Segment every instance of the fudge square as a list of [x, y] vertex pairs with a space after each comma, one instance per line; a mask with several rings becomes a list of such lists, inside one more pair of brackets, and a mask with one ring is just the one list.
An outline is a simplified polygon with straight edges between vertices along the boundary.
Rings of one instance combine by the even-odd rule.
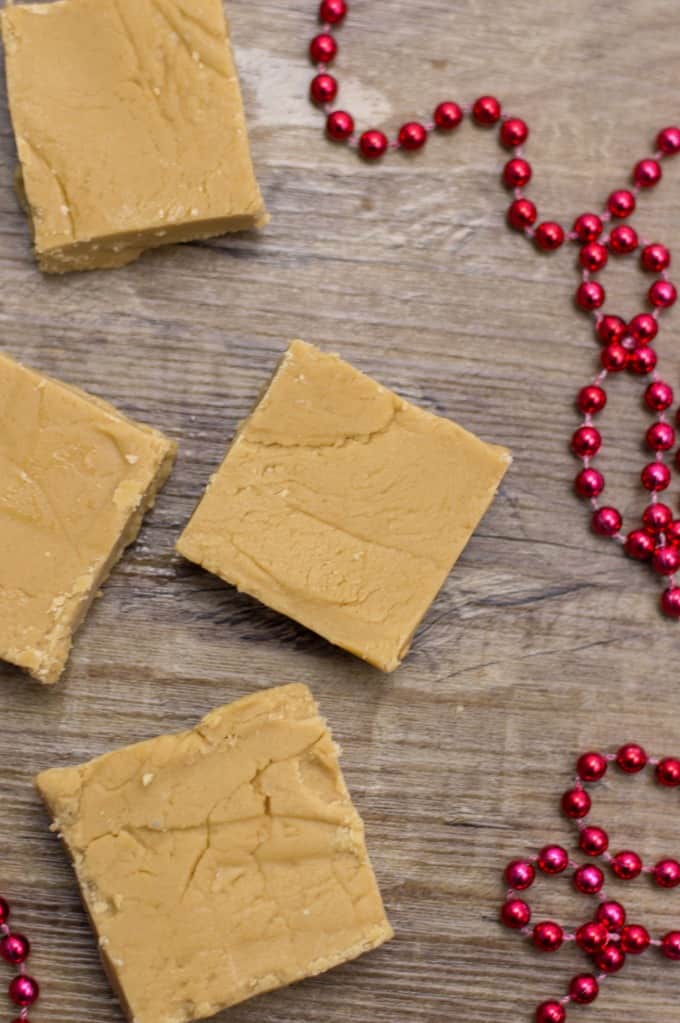
[[136, 538], [144, 516], [169, 475], [177, 446], [157, 431], [127, 419], [107, 403], [28, 369], [0, 352], [0, 658], [26, 669], [43, 684], [57, 681], [67, 661], [74, 632], [124, 548]]
[[267, 392], [241, 429], [176, 547], [183, 556], [386, 672], [396, 668], [409, 649], [414, 632], [492, 500], [512, 458], [506, 449], [486, 444], [452, 422], [414, 407], [336, 357], [297, 340], [291, 345]]
[[352, 803], [337, 762], [338, 750], [307, 686], [295, 684], [260, 692], [212, 712], [193, 731], [161, 737], [114, 752], [79, 767], [51, 770], [39, 775], [35, 782], [69, 851], [98, 940], [104, 966], [130, 1020], [140, 1023], [180, 1023], [203, 1018], [251, 997], [325, 971], [381, 945], [393, 936], [366, 849], [362, 822]]
[[147, 248], [261, 226], [267, 219], [251, 162], [245, 118], [221, 0], [61, 0], [57, 2], [6, 7], [2, 14], [9, 102], [20, 162], [19, 193], [31, 219], [38, 262], [42, 270], [55, 273], [122, 266], [136, 259]]

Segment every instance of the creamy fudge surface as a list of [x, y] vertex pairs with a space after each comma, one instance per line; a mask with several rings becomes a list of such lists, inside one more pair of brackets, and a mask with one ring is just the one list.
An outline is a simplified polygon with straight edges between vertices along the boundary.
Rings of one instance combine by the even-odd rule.
[[338, 358], [299, 341], [292, 344], [263, 399], [243, 426], [176, 547], [182, 555], [387, 672], [396, 668], [406, 653], [418, 625], [488, 507], [511, 461], [509, 451], [483, 442], [454, 423], [416, 408]]
[[126, 546], [135, 539], [144, 516], [172, 469], [176, 445], [157, 431], [131, 421], [104, 402], [25, 367], [0, 353], [0, 657], [28, 670], [39, 682], [56, 682], [69, 656], [72, 636], [105, 578]]
[[267, 218], [252, 166], [241, 96], [221, 0], [62, 0], [53, 3], [10, 6], [1, 11], [9, 100], [21, 169], [19, 190], [32, 222], [37, 258], [42, 269], [51, 273], [120, 266], [137, 258], [146, 248], [261, 226]]
[[306, 685], [290, 685], [258, 693], [210, 713], [193, 731], [160, 737], [107, 755], [79, 767], [46, 771], [35, 782], [69, 851], [98, 940], [105, 967], [130, 1019], [140, 1023], [183, 1023], [205, 1017], [255, 995], [319, 973], [374, 948], [393, 937], [366, 849], [362, 822], [351, 801], [337, 761], [338, 751]]

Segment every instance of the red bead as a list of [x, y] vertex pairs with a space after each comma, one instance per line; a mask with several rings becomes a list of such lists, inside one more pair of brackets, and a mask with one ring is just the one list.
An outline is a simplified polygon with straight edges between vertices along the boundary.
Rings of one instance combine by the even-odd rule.
[[37, 980], [27, 975], [23, 974], [15, 977], [11, 982], [9, 986], [9, 997], [15, 1004], [23, 1008], [30, 1006], [39, 998], [39, 986]]
[[596, 857], [601, 855], [606, 852], [609, 846], [609, 839], [607, 833], [601, 828], [592, 826], [583, 829], [580, 838], [580, 847], [583, 852], [590, 856]]
[[563, 1023], [566, 1019], [566, 1010], [560, 1002], [554, 1001], [546, 1001], [538, 1006], [535, 1017], [536, 1023]]
[[310, 88], [310, 94], [313, 101], [322, 105], [333, 102], [337, 96], [338, 88], [338, 84], [335, 78], [328, 74], [321, 73], [312, 80]]
[[658, 502], [654, 502], [645, 508], [642, 517], [644, 526], [650, 533], [658, 533], [663, 531], [672, 521], [673, 517], [671, 509], [665, 504]]
[[609, 372], [621, 372], [627, 367], [630, 359], [630, 354], [624, 346], [615, 342], [603, 348], [600, 357], [601, 366]]
[[495, 125], [501, 117], [501, 106], [499, 102], [495, 97], [489, 96], [483, 96], [476, 100], [473, 107], [472, 112], [473, 117], [477, 124], [485, 126]]
[[584, 754], [578, 759], [577, 766], [577, 773], [582, 780], [588, 782], [595, 782], [601, 780], [606, 773], [608, 765], [606, 757], [599, 753], [590, 751]]
[[501, 921], [506, 927], [516, 930], [520, 930], [529, 924], [531, 917], [531, 911], [528, 905], [523, 901], [519, 899], [514, 899], [506, 902], [501, 909]]
[[598, 321], [596, 329], [597, 335], [602, 344], [607, 345], [613, 343], [620, 342], [626, 336], [627, 330], [627, 326], [625, 322], [621, 317], [610, 315], [605, 315]]
[[360, 152], [365, 159], [374, 160], [381, 158], [387, 150], [388, 146], [388, 140], [386, 135], [382, 132], [378, 130], [370, 130], [365, 132], [360, 136], [359, 145]]
[[309, 51], [310, 58], [314, 63], [321, 64], [331, 63], [336, 56], [338, 51], [338, 46], [334, 37], [328, 33], [321, 33], [313, 38], [310, 44]]
[[656, 864], [654, 868], [653, 875], [654, 880], [657, 885], [665, 889], [672, 889], [680, 886], [680, 864], [677, 860], [671, 859], [665, 859]]
[[515, 148], [525, 143], [529, 135], [529, 129], [526, 123], [522, 120], [518, 118], [508, 118], [502, 125], [500, 131], [500, 136], [502, 144], [509, 148]]
[[535, 239], [537, 246], [543, 251], [554, 251], [560, 247], [564, 242], [565, 237], [563, 228], [557, 222], [543, 222], [536, 228]]
[[320, 20], [324, 23], [333, 24], [340, 24], [344, 19], [348, 10], [347, 3], [343, 0], [322, 0], [319, 13]]
[[621, 880], [629, 881], [638, 877], [642, 871], [643, 867], [642, 861], [638, 855], [633, 851], [627, 850], [618, 853], [613, 859], [611, 865], [614, 874]]
[[6, 924], [6, 923], [10, 916], [10, 908], [8, 903], [4, 898], [0, 897], [0, 925]]
[[581, 787], [576, 787], [564, 793], [561, 804], [563, 812], [571, 819], [582, 819], [587, 816], [591, 809], [592, 803], [591, 798], [587, 792]]
[[649, 932], [643, 927], [639, 925], [628, 925], [622, 930], [620, 946], [623, 951], [634, 955], [638, 955], [644, 953], [649, 947], [651, 943], [651, 938]]
[[664, 614], [670, 618], [675, 619], [680, 619], [680, 587], [670, 587], [661, 595], [661, 608]]
[[661, 952], [668, 959], [676, 961], [680, 960], [680, 931], [668, 932], [663, 938], [661, 945]]
[[530, 861], [524, 860], [514, 860], [506, 868], [504, 877], [510, 889], [517, 891], [523, 891], [529, 888], [533, 884], [536, 874], [534, 866]]
[[[637, 744], [633, 743], [629, 743], [622, 746], [618, 751], [616, 757], [616, 762], [619, 769], [628, 774], [634, 774], [638, 773], [644, 769], [648, 762], [648, 757], [644, 748]], [[643, 532], [641, 535], [646, 536]]]
[[604, 924], [597, 922], [588, 922], [579, 928], [576, 934], [576, 942], [581, 949], [589, 954], [593, 954], [604, 948], [609, 944], [610, 938], [610, 932]]
[[593, 213], [584, 213], [575, 220], [573, 227], [573, 231], [576, 235], [579, 241], [586, 243], [593, 241], [599, 237], [603, 230], [603, 223], [600, 217]]
[[660, 273], [669, 267], [671, 262], [671, 255], [668, 249], [663, 245], [656, 243], [645, 246], [642, 251], [641, 258], [642, 266], [644, 270], [649, 272]]
[[676, 437], [675, 431], [671, 425], [665, 422], [658, 422], [651, 425], [646, 433], [646, 443], [651, 450], [658, 452], [664, 452], [669, 450], [675, 446]]
[[669, 467], [658, 461], [647, 464], [643, 469], [641, 473], [641, 481], [644, 487], [650, 492], [657, 493], [667, 489], [671, 481], [671, 473]]
[[574, 874], [574, 885], [577, 890], [583, 894], [592, 895], [598, 894], [604, 886], [605, 880], [603, 872], [599, 867], [592, 864], [587, 864], [579, 867]]
[[647, 347], [641, 347], [631, 353], [628, 363], [628, 369], [637, 375], [647, 375], [652, 372], [656, 368], [657, 360], [657, 355], [653, 348]]
[[573, 453], [579, 457], [592, 457], [598, 453], [601, 448], [602, 441], [599, 431], [593, 427], [589, 426], [581, 426], [574, 434], [572, 438], [571, 445]]
[[577, 291], [576, 296], [576, 302], [579, 307], [586, 311], [593, 311], [601, 307], [604, 303], [606, 296], [605, 290], [601, 284], [596, 281], [590, 280], [582, 282]]
[[591, 499], [600, 495], [604, 489], [605, 483], [604, 476], [598, 471], [592, 468], [584, 468], [577, 476], [575, 480], [575, 487], [577, 495], [582, 498]]
[[428, 135], [425, 127], [421, 124], [417, 122], [408, 122], [401, 127], [398, 138], [399, 143], [402, 148], [408, 151], [414, 151], [420, 149], [426, 144]]
[[606, 266], [608, 259], [608, 252], [606, 247], [597, 241], [594, 241], [582, 247], [579, 256], [580, 265], [586, 270], [590, 272], [596, 272], [602, 269]]
[[634, 251], [638, 245], [638, 236], [636, 231], [631, 227], [627, 225], [622, 225], [612, 229], [610, 236], [610, 245], [613, 251], [617, 254], [628, 254]]
[[7, 962], [14, 965], [18, 965], [24, 962], [28, 957], [30, 953], [30, 943], [26, 937], [17, 933], [12, 933], [4, 937], [0, 942], [0, 956]]
[[633, 530], [628, 535], [624, 547], [625, 553], [634, 560], [641, 561], [645, 561], [650, 560], [655, 550], [656, 544], [654, 539], [650, 534], [643, 530]]
[[621, 970], [625, 964], [625, 953], [615, 944], [610, 944], [596, 954], [594, 958], [595, 964], [600, 971], [608, 975], [613, 974]]
[[680, 545], [680, 520], [673, 520], [665, 530], [665, 534], [666, 542], [675, 545]]
[[344, 141], [351, 137], [354, 131], [355, 124], [354, 120], [350, 114], [344, 111], [335, 111], [328, 115], [326, 126], [328, 136], [336, 141]]
[[564, 938], [564, 932], [561, 926], [555, 922], [547, 921], [535, 925], [533, 932], [533, 943], [540, 951], [552, 953], [557, 951], [562, 945]]
[[592, 974], [584, 974], [573, 977], [569, 989], [569, 995], [571, 999], [575, 1004], [588, 1005], [593, 1003], [596, 999], [599, 993], [599, 985], [597, 980]]
[[434, 112], [433, 119], [438, 129], [444, 131], [451, 131], [458, 127], [463, 118], [463, 110], [456, 102], [446, 101], [439, 104]]
[[640, 188], [648, 188], [652, 187], [658, 183], [662, 176], [662, 170], [658, 161], [651, 158], [647, 158], [638, 162], [635, 167], [633, 173], [633, 179], [635, 184]]
[[680, 568], [680, 552], [676, 546], [664, 546], [656, 549], [652, 561], [652, 566], [654, 571], [663, 576], [671, 576], [678, 572]]
[[673, 758], [663, 758], [656, 767], [656, 778], [659, 784], [665, 787], [674, 788], [680, 786], [680, 760]]
[[670, 281], [660, 280], [656, 280], [651, 286], [648, 292], [648, 296], [651, 303], [658, 308], [669, 308], [677, 301], [677, 289]]
[[590, 385], [583, 388], [579, 393], [577, 403], [579, 410], [585, 415], [593, 415], [598, 413], [605, 408], [607, 401], [606, 392], [600, 386], [594, 385]]
[[530, 182], [532, 175], [532, 169], [530, 165], [526, 160], [519, 158], [513, 158], [506, 163], [503, 172], [503, 182], [509, 188], [522, 188]]
[[618, 510], [612, 507], [604, 507], [594, 512], [591, 522], [593, 530], [596, 534], [609, 537], [617, 535], [620, 532], [622, 524], [622, 517]]
[[655, 317], [648, 313], [643, 313], [634, 317], [628, 325], [627, 331], [639, 347], [640, 346], [650, 344], [656, 337], [658, 333], [658, 323]]
[[596, 917], [597, 921], [605, 924], [609, 930], [618, 931], [625, 925], [626, 919], [626, 913], [624, 907], [619, 903], [615, 901], [606, 901], [600, 904], [596, 913]]
[[676, 127], [668, 127], [661, 131], [657, 137], [657, 147], [666, 155], [673, 155], [680, 151], [680, 128]]
[[610, 194], [607, 203], [607, 207], [611, 215], [618, 218], [625, 218], [631, 215], [635, 211], [636, 205], [636, 199], [632, 192], [625, 190], [616, 190]]
[[567, 851], [563, 847], [556, 845], [547, 845], [538, 853], [537, 864], [540, 870], [549, 875], [557, 875], [563, 873], [569, 865], [569, 859]]
[[534, 224], [537, 218], [537, 210], [535, 204], [528, 199], [522, 198], [514, 201], [509, 208], [508, 215], [508, 221], [511, 227], [517, 230], [523, 231]]
[[664, 411], [671, 407], [674, 401], [674, 392], [670, 385], [662, 381], [655, 381], [649, 385], [645, 393], [645, 403], [650, 410], [656, 412]]

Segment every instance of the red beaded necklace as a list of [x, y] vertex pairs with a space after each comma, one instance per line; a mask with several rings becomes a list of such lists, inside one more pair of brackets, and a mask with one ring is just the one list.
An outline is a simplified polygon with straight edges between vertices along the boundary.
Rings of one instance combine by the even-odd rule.
[[28, 1016], [29, 1008], [38, 1000], [40, 988], [37, 981], [25, 972], [25, 963], [30, 953], [30, 943], [26, 937], [16, 932], [12, 932], [7, 922], [10, 916], [10, 907], [6, 900], [0, 896], [0, 956], [5, 961], [16, 968], [17, 974], [9, 984], [8, 992], [11, 1002], [20, 1009], [19, 1016], [13, 1023], [29, 1023]]
[[[638, 194], [656, 185], [662, 177], [662, 160], [680, 152], [680, 127], [668, 127], [658, 134], [654, 156], [640, 160], [633, 169], [631, 188], [612, 191], [602, 214], [580, 214], [570, 231], [554, 221], [537, 222], [537, 208], [523, 191], [532, 178], [532, 169], [521, 152], [530, 132], [524, 120], [504, 114], [498, 99], [485, 95], [467, 107], [448, 100], [438, 105], [430, 121], [405, 123], [394, 140], [375, 128], [356, 135], [354, 118], [348, 112], [331, 108], [339, 92], [338, 80], [327, 71], [339, 51], [334, 32], [344, 21], [349, 9], [345, 0], [321, 0], [318, 14], [324, 30], [312, 39], [308, 52], [318, 71], [311, 84], [311, 99], [325, 111], [327, 137], [354, 147], [366, 161], [380, 160], [390, 149], [420, 150], [432, 132], [450, 133], [458, 127], [467, 113], [479, 127], [499, 126], [500, 143], [514, 154], [505, 165], [501, 179], [514, 196], [508, 211], [508, 223], [546, 253], [559, 249], [567, 239], [580, 245], [581, 282], [574, 298], [579, 309], [593, 315], [597, 341], [602, 345], [597, 375], [578, 393], [577, 406], [584, 419], [571, 439], [571, 451], [584, 463], [574, 482], [577, 495], [590, 503], [592, 530], [619, 543], [630, 558], [651, 563], [653, 570], [667, 580], [660, 602], [665, 615], [680, 620], [680, 587], [674, 575], [680, 570], [680, 519], [674, 520], [671, 509], [658, 499], [671, 483], [671, 470], [663, 458], [675, 445], [676, 433], [667, 416], [674, 399], [672, 388], [657, 375], [657, 353], [652, 345], [658, 333], [660, 314], [675, 303], [678, 293], [666, 274], [672, 258], [666, 246], [640, 239], [630, 224], [618, 224], [605, 233], [606, 225], [629, 218], [635, 211]], [[599, 503], [605, 486], [604, 476], [591, 465], [602, 444], [601, 432], [593, 425], [593, 418], [603, 410], [608, 400], [603, 385], [606, 379], [625, 370], [647, 381], [643, 402], [656, 419], [646, 432], [645, 443], [652, 456], [641, 472], [642, 487], [651, 495], [639, 527], [624, 534], [622, 517], [617, 508]], [[611, 255], [618, 257], [639, 252], [643, 270], [658, 275], [646, 293], [651, 308], [629, 321], [601, 312], [606, 296], [604, 287], [592, 276], [604, 269]], [[680, 470], [680, 451], [675, 464]]]

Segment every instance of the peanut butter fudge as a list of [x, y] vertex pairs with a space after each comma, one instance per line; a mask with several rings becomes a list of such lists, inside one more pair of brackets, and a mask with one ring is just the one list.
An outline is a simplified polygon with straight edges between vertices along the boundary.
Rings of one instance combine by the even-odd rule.
[[396, 668], [409, 649], [414, 632], [489, 505], [512, 459], [506, 449], [486, 444], [452, 422], [416, 408], [336, 357], [297, 340], [291, 345], [267, 392], [240, 431], [177, 545], [180, 554], [386, 672]]
[[73, 635], [102, 584], [127, 545], [136, 538], [144, 516], [169, 475], [175, 457], [175, 444], [154, 429], [130, 421], [105, 402], [28, 369], [0, 353], [0, 658], [28, 670], [33, 677], [46, 684], [57, 681], [67, 661]]
[[337, 760], [338, 751], [306, 685], [289, 685], [252, 695], [211, 713], [192, 731], [160, 737], [114, 752], [79, 767], [51, 770], [39, 775], [35, 782], [69, 851], [98, 940], [104, 965], [129, 1019], [139, 1023], [182, 1023], [207, 1017], [248, 998], [322, 972], [381, 945], [392, 936], [365, 845], [363, 825], [346, 788]]
[[145, 249], [262, 226], [267, 218], [252, 167], [242, 101], [221, 0], [59, 0], [55, 2], [6, 7], [1, 13], [9, 100], [20, 164], [19, 192], [32, 222], [37, 259], [42, 270], [52, 273], [118, 267], [137, 259]]

